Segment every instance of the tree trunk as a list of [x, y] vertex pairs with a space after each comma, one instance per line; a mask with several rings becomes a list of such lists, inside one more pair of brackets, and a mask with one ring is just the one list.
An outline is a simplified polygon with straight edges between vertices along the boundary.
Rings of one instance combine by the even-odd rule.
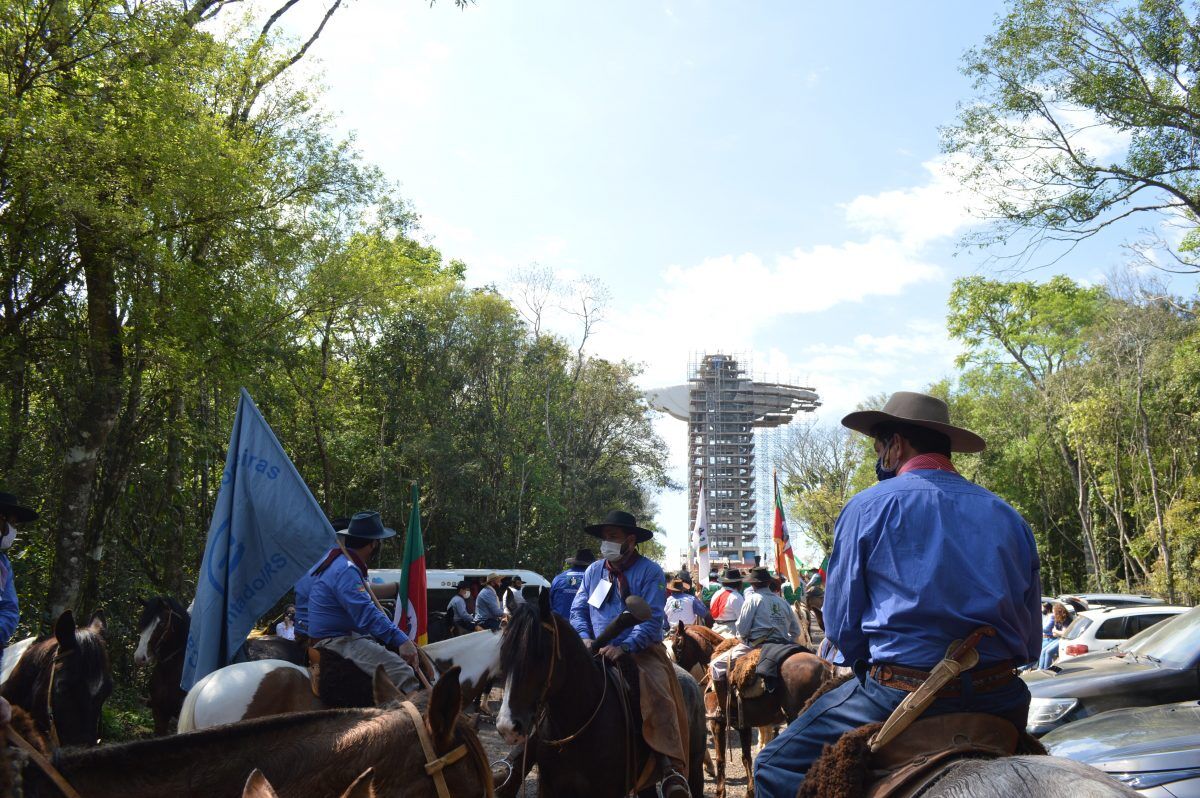
[[68, 419], [66, 435], [67, 444], [62, 471], [50, 582], [44, 621], [47, 626], [66, 609], [81, 610], [76, 605], [80, 594], [93, 485], [101, 451], [116, 421], [121, 406], [123, 357], [121, 324], [117, 310], [115, 265], [112, 253], [104, 250], [86, 219], [76, 220], [76, 232], [87, 294], [86, 349], [88, 373], [79, 377], [74, 419]]
[[1137, 353], [1137, 376], [1136, 407], [1141, 433], [1141, 443], [1148, 469], [1151, 496], [1154, 510], [1159, 549], [1166, 575], [1169, 604], [1175, 604], [1176, 600], [1175, 584], [1170, 549], [1167, 538], [1160, 501], [1157, 471], [1150, 446], [1149, 423], [1143, 400], [1143, 370], [1144, 364], [1140, 348]]
[[164, 547], [163, 574], [166, 589], [177, 599], [183, 598], [185, 588], [183, 566], [184, 515], [181, 492], [182, 474], [182, 441], [178, 428], [184, 413], [184, 396], [182, 390], [173, 390], [169, 401], [167, 419], [167, 469], [164, 488], [165, 515], [170, 519], [168, 544]]

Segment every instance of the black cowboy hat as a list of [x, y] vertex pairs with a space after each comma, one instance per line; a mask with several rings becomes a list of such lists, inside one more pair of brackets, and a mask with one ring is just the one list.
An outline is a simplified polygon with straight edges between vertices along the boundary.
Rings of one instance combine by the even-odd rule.
[[690, 573], [685, 569], [684, 570], [680, 570], [676, 576], [681, 581], [686, 584], [690, 586], [694, 583]]
[[635, 532], [637, 536], [636, 540], [640, 543], [650, 540], [653, 535], [652, 531], [638, 526], [635, 518], [632, 514], [614, 509], [608, 513], [602, 522], [585, 527], [585, 532], [594, 537], [600, 538], [605, 527], [614, 526]]
[[667, 588], [672, 591], [685, 592], [686, 590], [685, 583], [676, 576], [668, 583]]
[[30, 508], [20, 504], [16, 497], [12, 494], [0, 492], [0, 511], [14, 520], [19, 523], [26, 523], [36, 520], [39, 516], [37, 512]]
[[568, 565], [584, 567], [594, 562], [596, 558], [592, 550], [587, 548], [581, 548], [577, 550], [574, 558], [570, 558], [566, 561]]
[[950, 439], [951, 451], [968, 453], [981, 452], [987, 447], [984, 439], [975, 433], [949, 423], [949, 412], [947, 404], [936, 397], [914, 392], [901, 391], [892, 394], [882, 411], [859, 411], [848, 414], [841, 421], [843, 426], [871, 437], [872, 431], [880, 424], [889, 422], [906, 424], [922, 427], [941, 433]]
[[740, 584], [745, 581], [742, 572], [735, 568], [727, 568], [718, 580], [722, 584], [734, 585], [735, 584]]
[[755, 567], [750, 569], [744, 580], [748, 583], [754, 585], [760, 585], [769, 584], [773, 579], [768, 568], [764, 567]]
[[351, 518], [345, 517], [336, 517], [331, 520], [331, 524], [336, 533], [343, 533], [349, 526]]
[[346, 535], [362, 539], [373, 540], [382, 540], [396, 535], [396, 531], [383, 525], [380, 513], [376, 511], [365, 511], [357, 513], [351, 518], [347, 527], [344, 531]]

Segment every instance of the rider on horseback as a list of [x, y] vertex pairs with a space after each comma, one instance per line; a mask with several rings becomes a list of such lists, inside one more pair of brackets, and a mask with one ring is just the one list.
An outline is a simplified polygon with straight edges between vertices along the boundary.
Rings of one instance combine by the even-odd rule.
[[740, 570], [733, 568], [727, 568], [718, 580], [722, 586], [712, 596], [710, 603], [710, 609], [714, 622], [713, 630], [725, 636], [731, 636], [735, 634], [734, 627], [739, 616], [744, 600], [742, 593], [743, 576]]
[[309, 595], [308, 633], [315, 648], [330, 650], [353, 662], [368, 675], [373, 675], [377, 666], [382, 664], [390, 680], [405, 693], [415, 692], [421, 686], [414, 670], [417, 654], [414, 644], [373, 601], [366, 582], [367, 564], [379, 550], [383, 540], [395, 535], [395, 530], [384, 527], [378, 512], [359, 512], [352, 518], [343, 538], [344, 545], [334, 549], [313, 572], [314, 579]]
[[687, 741], [682, 738], [688, 729], [682, 694], [671, 663], [662, 644], [664, 632], [665, 575], [656, 563], [638, 553], [635, 544], [650, 540], [653, 532], [637, 526], [635, 517], [622, 511], [611, 511], [602, 523], [585, 527], [587, 533], [602, 540], [601, 551], [602, 558], [588, 567], [571, 607], [571, 625], [588, 646], [625, 609], [625, 599], [634, 594], [645, 600], [651, 609], [651, 617], [617, 636], [598, 653], [613, 663], [630, 656], [638, 669], [643, 735], [648, 746], [667, 761], [659, 762], [665, 774], [680, 774], [663, 782], [664, 796], [687, 795]]
[[1015, 666], [1035, 658], [1040, 648], [1040, 577], [1036, 544], [1027, 523], [1005, 501], [960, 476], [950, 461], [950, 452], [980, 452], [986, 444], [978, 435], [950, 424], [947, 404], [931, 396], [898, 391], [881, 411], [862, 411], [845, 416], [842, 425], [874, 438], [880, 484], [851, 498], [836, 525], [825, 600], [827, 635], [838, 646], [845, 663], [854, 667], [855, 678], [821, 696], [757, 757], [754, 779], [759, 798], [792, 797], [825, 744], [835, 742], [845, 731], [885, 720], [945, 656], [947, 644], [987, 625], [998, 633], [978, 643], [979, 664], [942, 689], [925, 713], [978, 712], [999, 715], [1023, 730], [1030, 699], [1028, 688], [1015, 675]]
[[794, 643], [800, 632], [799, 623], [793, 610], [782, 598], [770, 589], [773, 578], [766, 567], [754, 567], [750, 571], [745, 580], [756, 589], [745, 599], [735, 625], [735, 631], [739, 640], [737, 645], [714, 658], [710, 666], [713, 686], [718, 698], [718, 710], [710, 716], [716, 720], [722, 720], [728, 697], [728, 670], [737, 658], [766, 643]]
[[39, 514], [29, 507], [21, 505], [14, 495], [0, 492], [0, 654], [2, 654], [15, 630], [20, 619], [19, 608], [12, 567], [7, 556], [7, 551], [16, 540], [17, 534], [14, 524], [35, 521]]

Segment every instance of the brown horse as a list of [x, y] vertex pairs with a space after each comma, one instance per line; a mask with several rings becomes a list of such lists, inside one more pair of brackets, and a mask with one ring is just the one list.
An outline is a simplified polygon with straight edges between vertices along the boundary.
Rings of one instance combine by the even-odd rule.
[[[543, 591], [538, 606], [528, 602], [515, 609], [505, 630], [501, 650], [501, 668], [507, 675], [504, 699], [496, 727], [509, 743], [527, 742], [527, 765], [538, 765], [539, 794], [542, 798], [580, 796], [592, 798], [622, 798], [632, 792], [653, 754], [641, 737], [641, 714], [636, 701], [627, 702], [609, 665], [591, 655], [569, 623], [549, 610], [548, 591]], [[705, 746], [703, 708], [697, 684], [687, 673], [675, 667], [688, 715], [689, 771], [686, 775], [692, 796], [703, 796], [702, 760]], [[653, 784], [637, 793], [642, 796], [657, 795]]]
[[[258, 768], [283, 798], [342, 795], [366, 769], [371, 768], [374, 793], [382, 798], [435, 798], [439, 793], [431, 772], [441, 772], [450, 795], [471, 798], [494, 796], [488, 759], [470, 723], [460, 715], [461, 696], [457, 671], [452, 669], [433, 688], [408, 698], [422, 710], [416, 721], [399, 703], [404, 698], [379, 670], [375, 681], [381, 708], [329, 710], [275, 716], [195, 732], [91, 749], [63, 750], [54, 759], [61, 774], [90, 798], [156, 798], [187, 795], [236, 798], [241, 795], [249, 773]], [[23, 769], [26, 796], [55, 796], [60, 794], [34, 766]], [[423, 733], [432, 750], [427, 756], [420, 738]], [[441, 766], [426, 767], [436, 758]]]
[[[260, 770], [255, 769], [249, 777], [243, 790], [242, 798], [278, 798], [278, 795], [270, 783]], [[339, 798], [374, 798], [375, 794], [373, 787], [373, 769], [370, 768], [363, 773], [343, 792]]]
[[693, 675], [699, 681], [706, 677], [714, 651], [727, 639], [707, 627], [699, 624], [685, 625], [680, 621], [671, 631], [665, 642], [676, 664]]
[[178, 601], [168, 596], [156, 596], [149, 599], [138, 598], [143, 607], [138, 623], [139, 642], [134, 657], [135, 664], [141, 666], [154, 662], [150, 678], [150, 693], [148, 703], [152, 711], [156, 736], [170, 733], [172, 720], [178, 717], [186, 694], [180, 687], [183, 668], [183, 655], [190, 629], [190, 616]]
[[53, 637], [34, 643], [24, 653], [0, 691], [1, 695], [13, 705], [22, 708], [31, 715], [38, 729], [56, 745], [93, 745], [98, 742], [101, 707], [113, 688], [104, 634], [106, 627], [103, 612], [96, 612], [85, 627], [76, 628], [72, 611], [66, 610], [56, 621]]
[[[834, 666], [814, 654], [802, 652], [788, 657], [780, 666], [779, 683], [775, 690], [752, 698], [739, 697], [732, 667], [729, 682], [729, 707], [718, 708], [717, 694], [711, 690], [705, 691], [705, 702], [715, 747], [717, 798], [725, 798], [725, 742], [729, 727], [738, 730], [743, 765], [747, 776], [747, 798], [753, 798], [752, 761], [751, 748], [752, 730], [758, 728], [764, 741], [773, 734], [776, 726], [794, 720], [810, 698], [834, 673]], [[733, 641], [726, 641], [713, 652], [714, 657], [733, 645]]]

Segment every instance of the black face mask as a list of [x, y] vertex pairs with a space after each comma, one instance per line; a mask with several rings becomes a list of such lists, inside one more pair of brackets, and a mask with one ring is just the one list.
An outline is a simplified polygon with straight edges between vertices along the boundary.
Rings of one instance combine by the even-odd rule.
[[897, 469], [888, 469], [884, 468], [883, 459], [883, 455], [886, 455], [891, 443], [890, 440], [884, 447], [883, 453], [877, 459], [875, 466], [875, 471], [878, 481], [882, 481], [893, 478], [897, 475]]

